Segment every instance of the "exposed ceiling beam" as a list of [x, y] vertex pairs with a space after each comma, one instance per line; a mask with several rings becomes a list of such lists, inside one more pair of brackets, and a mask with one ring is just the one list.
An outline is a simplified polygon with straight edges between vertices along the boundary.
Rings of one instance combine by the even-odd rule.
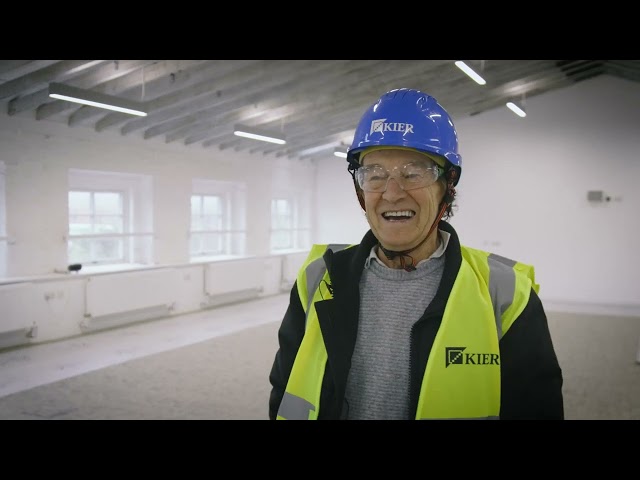
[[[333, 79], [338, 78], [343, 82], [361, 83], [363, 75], [367, 75], [363, 70], [373, 67], [381, 61], [372, 62], [351, 63], [338, 70], [333, 69], [326, 72], [305, 75], [283, 83], [279, 83], [274, 87], [265, 90], [261, 89], [258, 95], [252, 95], [248, 97], [242, 97], [239, 102], [223, 105], [219, 105], [214, 108], [202, 111], [188, 117], [184, 117], [163, 127], [156, 126], [144, 133], [147, 135], [167, 133], [170, 129], [183, 128], [205, 121], [214, 122], [225, 130], [218, 130], [219, 134], [223, 134], [231, 128], [221, 117], [234, 109], [263, 100], [268, 99], [271, 104], [277, 104], [278, 99], [285, 104], [289, 104], [297, 98], [297, 93], [313, 91], [316, 97], [326, 86], [332, 84]], [[384, 66], [380, 66], [375, 71], [382, 75], [387, 70], [392, 70], [394, 66], [393, 62], [384, 62]], [[275, 115], [272, 123], [280, 123], [283, 118]], [[341, 92], [341, 96], [348, 96], [349, 92]], [[310, 112], [305, 109], [302, 114], [307, 116]], [[287, 116], [292, 113], [287, 112]]]
[[[107, 82], [131, 72], [139, 69], [150, 61], [139, 61], [125, 60], [120, 62], [116, 69], [115, 62], [105, 62], [101, 65], [84, 74], [80, 75], [65, 82], [67, 84], [74, 87], [86, 89], [93, 89], [97, 92], [102, 93], [99, 88], [94, 88], [102, 82]], [[53, 100], [49, 97], [48, 84], [43, 88], [30, 94], [18, 96], [9, 102], [8, 111], [8, 115], [13, 115], [21, 112], [38, 108], [41, 104], [46, 104], [50, 105], [42, 108], [40, 111], [39, 119], [43, 119], [71, 108], [78, 108], [77, 104], [72, 104], [69, 102], [57, 100]], [[87, 107], [88, 109], [95, 110], [95, 108]]]
[[[125, 135], [135, 133], [144, 140], [163, 136], [165, 143], [179, 142], [186, 146], [198, 144], [203, 148], [217, 147], [222, 149], [281, 158], [314, 159], [331, 155], [331, 146], [351, 144], [355, 126], [363, 112], [380, 94], [393, 88], [416, 88], [432, 95], [457, 119], [503, 107], [507, 100], [530, 98], [604, 74], [640, 82], [640, 60], [465, 60], [488, 81], [484, 86], [477, 85], [454, 65], [454, 60], [108, 60], [83, 61], [63, 60], [0, 60], [0, 103], [5, 103], [8, 115], [33, 114], [37, 120], [45, 119], [73, 126], [88, 126], [98, 132], [112, 128]], [[150, 115], [141, 118], [53, 100], [48, 97], [48, 85], [52, 81], [144, 103]], [[285, 146], [234, 137], [232, 129], [237, 122], [265, 130], [281, 131], [288, 137]]]
[[203, 138], [207, 138], [210, 133], [221, 125], [219, 124], [229, 125], [238, 123], [247, 124], [251, 121], [255, 121], [267, 116], [275, 116], [279, 118], [285, 118], [292, 109], [292, 105], [286, 105], [267, 109], [257, 108], [249, 112], [244, 108], [240, 108], [227, 113], [213, 120], [209, 120], [189, 125], [183, 128], [167, 133], [164, 142], [169, 143], [180, 139], [185, 138], [185, 145], [196, 142]]
[[[210, 112], [222, 104], [228, 104], [239, 99], [246, 99], [248, 94], [257, 94], [256, 102], [262, 98], [261, 91], [281, 84], [293, 75], [296, 70], [303, 67], [305, 72], [315, 68], [312, 62], [302, 62], [298, 65], [289, 61], [275, 61], [269, 66], [261, 64], [250, 67], [248, 71], [244, 69], [241, 77], [235, 71], [219, 79], [218, 83], [213, 85], [209, 83], [208, 96], [162, 111], [154, 113], [155, 105], [150, 105], [151, 113], [148, 117], [131, 121], [122, 127], [121, 133], [126, 134], [141, 128], [147, 128], [146, 134], [152, 136], [167, 132], [160, 125], [165, 122], [171, 122], [179, 127], [184, 126], [183, 117], [204, 111]], [[239, 104], [246, 105], [247, 101], [241, 100]], [[171, 108], [174, 101], [168, 104]], [[155, 129], [148, 132], [151, 128]]]
[[[247, 92], [260, 92], [263, 88], [277, 85], [281, 85], [283, 81], [290, 77], [290, 71], [281, 71], [279, 75], [273, 74], [269, 75], [269, 80], [258, 80], [257, 84], [253, 80], [248, 84], [241, 84], [237, 83], [225, 92], [225, 95], [212, 99], [216, 104], [209, 103], [207, 108], [186, 116], [174, 118], [166, 122], [159, 123], [148, 129], [144, 133], [145, 138], [149, 138], [181, 128], [192, 123], [210, 118], [212, 114], [219, 112], [222, 105], [228, 105], [240, 97], [235, 93], [243, 95]], [[245, 106], [246, 102], [242, 101], [242, 105]]]
[[[142, 85], [146, 66], [152, 67], [157, 61], [153, 60], [146, 60], [144, 61], [128, 61], [121, 66], [112, 70], [111, 74], [105, 81], [92, 85], [91, 90], [102, 94], [118, 96], [126, 99], [139, 101], [139, 98], [141, 90], [136, 90], [136, 87]], [[40, 120], [45, 119], [69, 109], [78, 109], [75, 111], [95, 111], [96, 115], [102, 113], [102, 110], [91, 107], [80, 107], [67, 101], [54, 101], [41, 106], [37, 109], [36, 118]], [[162, 67], [151, 70], [152, 79], [159, 72], [163, 72]], [[94, 113], [87, 113], [91, 115]]]
[[16, 95], [23, 95], [38, 90], [52, 81], [61, 82], [74, 75], [100, 64], [104, 60], [64, 60], [33, 72], [14, 79], [0, 85], [0, 99], [7, 98]]
[[[122, 78], [116, 83], [111, 86], [122, 95], [126, 95], [133, 99], [137, 98], [141, 102], [148, 102], [159, 97], [173, 93], [210, 79], [212, 70], [221, 68], [221, 61], [186, 60], [178, 61], [174, 60], [155, 63], [145, 68], [140, 74], [129, 79]], [[69, 119], [69, 125], [73, 126], [85, 122], [93, 117], [102, 115], [101, 122], [110, 116], [102, 111], [88, 107], [82, 107], [72, 114]], [[128, 116], [122, 117], [123, 121], [132, 117]]]
[[4, 83], [37, 70], [44, 68], [60, 61], [61, 60], [0, 60], [0, 83]]
[[[121, 127], [121, 133], [126, 134], [174, 117], [176, 112], [187, 112], [195, 106], [206, 102], [207, 96], [219, 97], [221, 89], [238, 81], [239, 75], [243, 73], [253, 77], [260, 76], [264, 68], [264, 61], [246, 60], [242, 61], [224, 62], [217, 67], [214, 74], [202, 77], [201, 81], [167, 94], [159, 96], [147, 102], [147, 106], [149, 113], [144, 122], [129, 122]], [[101, 131], [121, 123], [121, 116], [109, 114], [95, 124], [96, 131]]]

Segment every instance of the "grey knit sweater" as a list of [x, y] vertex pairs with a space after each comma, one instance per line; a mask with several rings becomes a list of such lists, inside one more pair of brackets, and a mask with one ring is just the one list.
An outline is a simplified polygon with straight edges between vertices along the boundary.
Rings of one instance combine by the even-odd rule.
[[430, 258], [419, 263], [416, 270], [411, 272], [387, 267], [376, 259], [370, 257], [363, 272], [360, 284], [360, 307], [358, 332], [346, 389], [346, 419], [409, 419], [409, 371], [410, 331], [412, 326], [422, 315], [437, 291], [444, 269], [444, 250], [448, 241], [448, 235], [440, 231], [442, 240], [439, 247]]

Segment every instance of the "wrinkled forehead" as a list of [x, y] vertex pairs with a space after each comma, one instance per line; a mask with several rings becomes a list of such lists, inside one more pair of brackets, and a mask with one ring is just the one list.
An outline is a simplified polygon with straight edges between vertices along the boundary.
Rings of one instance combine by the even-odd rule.
[[420, 151], [408, 148], [389, 148], [382, 147], [380, 148], [372, 148], [363, 152], [360, 158], [361, 165], [379, 164], [388, 167], [392, 167], [409, 163], [421, 163], [427, 165], [436, 163], [432, 157]]

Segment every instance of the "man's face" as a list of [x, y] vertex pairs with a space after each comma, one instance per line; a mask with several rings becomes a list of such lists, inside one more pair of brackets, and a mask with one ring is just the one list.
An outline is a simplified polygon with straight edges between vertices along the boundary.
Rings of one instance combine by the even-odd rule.
[[443, 197], [445, 188], [441, 181], [437, 181], [428, 186], [407, 190], [403, 190], [395, 178], [406, 164], [431, 162], [426, 156], [416, 151], [397, 149], [384, 149], [365, 154], [362, 160], [362, 166], [378, 165], [393, 173], [387, 184], [386, 191], [378, 193], [363, 191], [367, 220], [375, 236], [386, 249], [400, 251], [409, 249], [420, 243], [426, 236], [438, 213], [438, 208]]

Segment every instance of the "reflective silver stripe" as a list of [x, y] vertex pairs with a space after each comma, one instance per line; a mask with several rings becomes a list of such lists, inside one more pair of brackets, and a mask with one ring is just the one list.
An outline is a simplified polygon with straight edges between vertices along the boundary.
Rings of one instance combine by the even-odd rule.
[[308, 295], [307, 303], [306, 316], [308, 317], [314, 294], [320, 283], [326, 269], [323, 258], [320, 257], [309, 264], [306, 269], [307, 291], [307, 297]]
[[309, 420], [309, 412], [315, 410], [315, 406], [302, 398], [293, 395], [285, 391], [277, 414], [287, 420]]
[[329, 244], [327, 248], [327, 250], [330, 249], [335, 252], [342, 250], [348, 247], [350, 245], [348, 244]]
[[489, 275], [489, 290], [493, 306], [498, 334], [498, 339], [501, 339], [503, 334], [502, 329], [502, 314], [508, 309], [512, 302], [515, 292], [515, 272], [513, 268], [516, 262], [510, 259], [494, 254], [488, 255]]
[[[326, 270], [323, 258], [320, 257], [309, 264], [306, 269], [307, 289], [307, 301], [306, 318], [308, 319], [310, 309], [316, 289], [318, 288]], [[349, 246], [348, 244], [329, 244], [326, 250], [330, 249], [335, 252], [343, 249]]]
[[[305, 269], [307, 294], [307, 306], [305, 314], [305, 326], [307, 325], [315, 292], [318, 288], [326, 271], [326, 268], [323, 257], [325, 252], [329, 249], [335, 252], [343, 249], [349, 246], [348, 244], [328, 244], [322, 256], [311, 262]], [[294, 395], [285, 391], [279, 407], [277, 415], [285, 419], [292, 420], [308, 420], [310, 411], [316, 411], [316, 406], [303, 398]]]

